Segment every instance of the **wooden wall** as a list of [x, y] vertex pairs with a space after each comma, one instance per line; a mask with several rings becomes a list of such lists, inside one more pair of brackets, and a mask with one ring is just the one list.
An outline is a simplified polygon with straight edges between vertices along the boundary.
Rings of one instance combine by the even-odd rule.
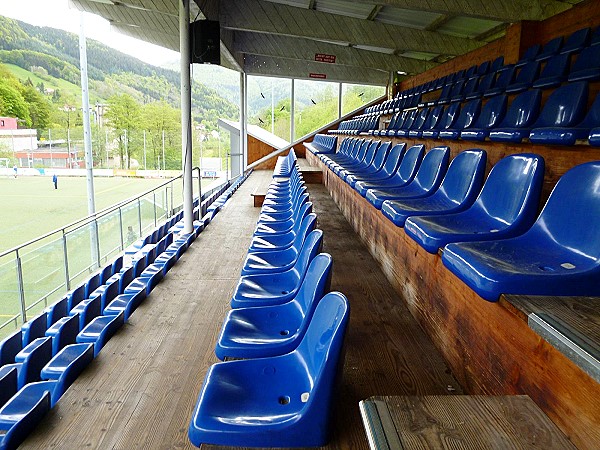
[[468, 394], [503, 395], [525, 394], [530, 396], [540, 407], [579, 448], [596, 448], [600, 438], [600, 385], [566, 357], [531, 330], [523, 319], [499, 303], [490, 303], [483, 300], [442, 265], [441, 256], [428, 253], [338, 177], [323, 166], [319, 159], [309, 152], [307, 158], [309, 163], [323, 169], [325, 185], [345, 216], [379, 263], [387, 277], [448, 362], [454, 375]]

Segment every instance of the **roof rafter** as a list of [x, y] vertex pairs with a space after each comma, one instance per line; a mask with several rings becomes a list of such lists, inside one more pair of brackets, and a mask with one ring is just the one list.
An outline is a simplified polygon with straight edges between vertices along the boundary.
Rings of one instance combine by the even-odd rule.
[[237, 30], [262, 32], [320, 40], [337, 41], [351, 44], [453, 55], [460, 55], [477, 48], [483, 44], [473, 40], [449, 36], [437, 33], [419, 30], [310, 10], [279, 4], [254, 0], [221, 0], [221, 23], [223, 27]]

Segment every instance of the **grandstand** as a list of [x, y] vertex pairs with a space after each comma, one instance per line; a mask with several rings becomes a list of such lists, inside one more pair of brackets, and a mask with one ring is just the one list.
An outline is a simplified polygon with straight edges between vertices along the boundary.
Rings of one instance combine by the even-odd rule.
[[[71, 0], [77, 8], [104, 16], [123, 32], [171, 48], [186, 48], [188, 17], [220, 20], [221, 64], [241, 72], [240, 176], [213, 192], [194, 198], [184, 189], [192, 168], [185, 165], [183, 210], [167, 214], [156, 227], [42, 313], [21, 325], [0, 344], [0, 448], [110, 448], [321, 447], [333, 449], [468, 448], [597, 448], [600, 441], [600, 243], [597, 224], [600, 220], [600, 3], [514, 0], [497, 4], [474, 1], [208, 1], [178, 8], [169, 2]], [[247, 74], [323, 79], [341, 82], [387, 84], [388, 95], [282, 148], [256, 136], [248, 147], [244, 97]]]

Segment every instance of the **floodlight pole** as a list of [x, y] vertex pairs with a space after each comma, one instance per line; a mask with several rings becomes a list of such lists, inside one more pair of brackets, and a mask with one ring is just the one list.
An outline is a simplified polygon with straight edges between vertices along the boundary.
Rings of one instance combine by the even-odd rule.
[[[85, 159], [88, 203], [88, 216], [95, 216], [95, 201], [93, 175], [93, 160], [91, 139], [90, 113], [88, 84], [87, 61], [87, 53], [85, 32], [84, 25], [84, 13], [80, 11], [80, 32], [79, 39], [80, 61], [81, 84], [84, 136]], [[93, 226], [93, 230], [90, 230], [91, 246], [94, 264], [98, 267], [100, 266], [100, 252], [97, 222], [94, 217]]]
[[179, 0], [179, 22], [180, 44], [180, 63], [181, 107], [182, 145], [183, 179], [183, 191], [184, 233], [189, 234], [193, 232], [193, 197], [192, 174], [192, 140], [191, 117], [191, 76], [190, 72], [191, 58], [189, 27], [190, 7], [189, 0]]

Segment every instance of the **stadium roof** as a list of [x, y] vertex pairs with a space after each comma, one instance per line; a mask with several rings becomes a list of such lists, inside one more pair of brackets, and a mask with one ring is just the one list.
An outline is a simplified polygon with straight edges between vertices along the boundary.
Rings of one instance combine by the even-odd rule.
[[[566, 10], [580, 0], [519, 0], [497, 1], [466, 0], [192, 0], [191, 19], [220, 20], [222, 65], [248, 74], [303, 78], [325, 75], [327, 80], [355, 83], [386, 84], [392, 71], [412, 75], [421, 73], [458, 55], [464, 54], [502, 36], [510, 23], [526, 20], [541, 20]], [[99, 15], [110, 21], [115, 29], [125, 34], [174, 50], [179, 50], [178, 0], [70, 0], [70, 4], [78, 9]]]

